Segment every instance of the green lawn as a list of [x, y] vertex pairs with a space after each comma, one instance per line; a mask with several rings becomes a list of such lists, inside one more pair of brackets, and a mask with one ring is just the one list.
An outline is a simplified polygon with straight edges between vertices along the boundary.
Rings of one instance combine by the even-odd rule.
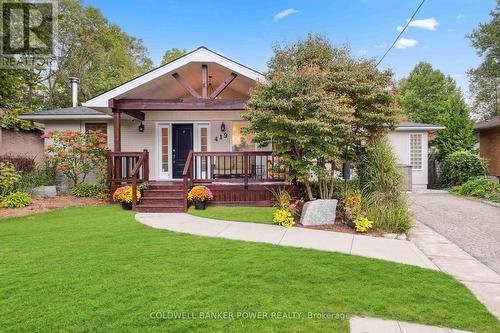
[[195, 210], [194, 207], [190, 207], [188, 211], [189, 214], [196, 216], [221, 220], [234, 221], [249, 222], [269, 224], [274, 224], [273, 219], [273, 215], [276, 209], [273, 207], [241, 207], [219, 206], [210, 206], [203, 210]]
[[[463, 285], [443, 273], [361, 257], [318, 251], [187, 235], [153, 229], [135, 222], [132, 212], [123, 210], [117, 206], [73, 208], [24, 217], [0, 220], [0, 321], [2, 331], [22, 332], [43, 331], [95, 332], [202, 331], [253, 332], [257, 331], [318, 332], [348, 332], [348, 320], [335, 319], [335, 314], [363, 315], [440, 325], [482, 332], [500, 332], [500, 325]], [[245, 311], [266, 313], [269, 319], [200, 319], [200, 312], [228, 312], [236, 317]], [[152, 319], [150, 313], [169, 316], [168, 311], [184, 311], [188, 319]], [[306, 313], [334, 313], [333, 319], [308, 319]], [[291, 311], [300, 313], [301, 319], [282, 319], [270, 318]]]

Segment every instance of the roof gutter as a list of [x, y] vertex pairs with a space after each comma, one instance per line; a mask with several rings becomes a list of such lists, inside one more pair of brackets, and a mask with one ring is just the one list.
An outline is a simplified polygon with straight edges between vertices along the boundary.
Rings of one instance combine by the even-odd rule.
[[20, 115], [20, 118], [24, 120], [62, 120], [71, 119], [75, 120], [88, 119], [112, 119], [112, 116], [106, 115], [107, 114], [99, 115], [31, 115], [28, 114], [24, 115]]
[[400, 126], [402, 127], [397, 127], [393, 130], [396, 131], [427, 131], [442, 130], [446, 128], [442, 126], [435, 126], [417, 127], [419, 126], [413, 127], [408, 127]]

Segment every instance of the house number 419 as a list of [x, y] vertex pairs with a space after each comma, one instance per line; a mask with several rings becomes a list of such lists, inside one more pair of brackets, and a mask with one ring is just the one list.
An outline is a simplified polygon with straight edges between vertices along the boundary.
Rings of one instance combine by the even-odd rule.
[[217, 136], [216, 135], [214, 140], [216, 141], [216, 142], [220, 140], [227, 139], [228, 137], [228, 136], [227, 132], [224, 132]]

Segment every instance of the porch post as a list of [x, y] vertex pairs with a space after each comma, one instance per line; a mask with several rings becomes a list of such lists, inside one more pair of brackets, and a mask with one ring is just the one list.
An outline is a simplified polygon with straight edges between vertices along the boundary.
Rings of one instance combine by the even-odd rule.
[[[114, 141], [114, 152], [121, 152], [121, 111], [116, 108], [112, 108], [113, 118]], [[114, 156], [115, 162], [115, 178], [122, 179], [122, 157], [118, 156]]]
[[119, 109], [113, 108], [112, 110], [113, 114], [113, 118], [114, 136], [114, 151], [117, 152], [121, 152], [121, 112]]

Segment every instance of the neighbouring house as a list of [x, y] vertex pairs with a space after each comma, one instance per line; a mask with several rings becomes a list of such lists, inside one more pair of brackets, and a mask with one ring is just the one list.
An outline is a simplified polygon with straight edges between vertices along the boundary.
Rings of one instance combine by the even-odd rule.
[[500, 116], [496, 116], [488, 120], [482, 121], [475, 124], [474, 129], [479, 138], [479, 146], [480, 156], [488, 160], [488, 174], [491, 176], [500, 177]]
[[[36, 164], [40, 165], [43, 161], [44, 141], [41, 137], [43, 133], [43, 129], [36, 122], [32, 129], [24, 129], [20, 128], [16, 130], [0, 126], [0, 155], [24, 156], [25, 157], [33, 158]], [[0, 118], [4, 112], [9, 112], [4, 109], [0, 109]]]
[[[149, 181], [151, 186], [135, 209], [139, 211], [184, 211], [186, 207], [185, 193], [191, 184], [205, 184], [213, 190], [215, 204], [250, 204], [265, 205], [270, 203], [272, 198], [270, 188], [283, 185], [286, 178], [286, 171], [276, 167], [280, 163], [272, 155], [271, 147], [257, 147], [250, 136], [243, 134], [242, 129], [246, 124], [242, 117], [250, 89], [259, 81], [265, 80], [263, 74], [204, 47], [200, 47], [175, 60], [93, 98], [77, 106], [76, 98], [78, 81], [72, 77], [73, 95], [73, 107], [23, 115], [23, 119], [37, 120], [45, 123], [46, 131], [63, 130], [100, 130], [107, 134], [110, 151], [108, 155], [108, 176], [111, 189], [125, 183]], [[430, 125], [403, 123], [389, 136], [401, 163], [411, 164], [414, 172], [413, 183], [414, 187], [425, 187], [427, 183], [427, 132], [439, 128]]]

